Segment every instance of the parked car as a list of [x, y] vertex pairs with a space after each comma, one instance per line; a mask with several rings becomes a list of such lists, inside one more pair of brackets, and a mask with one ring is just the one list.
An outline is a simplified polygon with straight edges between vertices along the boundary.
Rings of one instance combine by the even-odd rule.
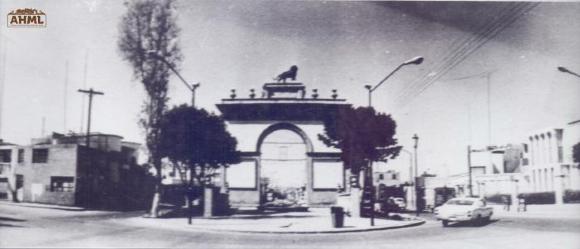
[[493, 208], [486, 206], [485, 200], [477, 198], [454, 198], [449, 200], [443, 205], [439, 207], [435, 208], [434, 212], [438, 220], [441, 220], [444, 227], [448, 226], [449, 222], [464, 222], [464, 221], [481, 223], [485, 221], [489, 221], [493, 213]]
[[405, 210], [406, 208], [406, 203], [404, 199], [405, 198], [397, 197], [393, 197], [393, 200], [396, 205], [397, 205], [400, 210]]

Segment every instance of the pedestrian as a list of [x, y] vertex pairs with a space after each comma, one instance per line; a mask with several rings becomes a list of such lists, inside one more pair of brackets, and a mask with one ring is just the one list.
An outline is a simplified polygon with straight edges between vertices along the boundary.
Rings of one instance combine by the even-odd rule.
[[502, 196], [502, 202], [504, 205], [504, 210], [509, 211], [510, 205], [510, 201], [509, 196]]

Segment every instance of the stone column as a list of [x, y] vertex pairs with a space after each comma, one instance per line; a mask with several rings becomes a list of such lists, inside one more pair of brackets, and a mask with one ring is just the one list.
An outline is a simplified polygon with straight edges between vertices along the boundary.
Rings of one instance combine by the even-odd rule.
[[558, 166], [555, 171], [555, 175], [553, 181], [554, 181], [555, 203], [557, 205], [561, 205], [563, 204], [564, 190], [564, 186], [563, 186], [565, 175], [563, 174], [561, 165], [557, 164]]
[[213, 191], [212, 187], [205, 187], [204, 190], [204, 205], [203, 216], [206, 217], [212, 217], [213, 215]]
[[510, 179], [511, 194], [510, 192], [511, 197], [511, 201], [512, 207], [510, 207], [510, 210], [515, 210], [517, 211], [519, 207], [518, 193], [519, 189], [518, 188], [518, 182], [520, 181], [513, 176], [511, 176]]

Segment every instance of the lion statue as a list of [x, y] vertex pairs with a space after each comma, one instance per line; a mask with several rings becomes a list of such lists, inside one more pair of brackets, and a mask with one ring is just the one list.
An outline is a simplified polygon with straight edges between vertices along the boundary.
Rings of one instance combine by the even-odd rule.
[[275, 78], [273, 79], [277, 81], [277, 82], [281, 82], [286, 83], [286, 79], [291, 79], [295, 82], [298, 68], [296, 65], [292, 65], [288, 71], [282, 73]]

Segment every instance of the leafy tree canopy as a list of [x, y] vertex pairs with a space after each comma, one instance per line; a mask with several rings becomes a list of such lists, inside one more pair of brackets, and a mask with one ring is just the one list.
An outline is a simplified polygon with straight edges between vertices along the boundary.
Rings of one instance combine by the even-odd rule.
[[346, 167], [351, 169], [352, 172], [357, 174], [363, 169], [372, 161], [384, 161], [395, 158], [401, 150], [401, 146], [397, 146], [397, 141], [394, 137], [396, 130], [396, 122], [388, 115], [381, 113], [376, 113], [372, 107], [359, 107], [357, 108], [349, 107], [340, 109], [338, 112], [331, 114], [324, 120], [324, 129], [325, 133], [318, 135], [319, 139], [328, 146], [340, 149], [342, 152], [341, 157]]
[[580, 142], [579, 142], [573, 146], [573, 158], [574, 162], [579, 163], [580, 163]]
[[216, 168], [222, 165], [228, 165], [240, 162], [240, 154], [236, 149], [237, 143], [236, 139], [226, 130], [226, 126], [224, 121], [221, 117], [209, 113], [203, 109], [198, 109], [185, 105], [181, 105], [171, 109], [165, 114], [161, 124], [161, 156], [168, 157], [171, 161], [181, 163], [187, 166], [191, 169], [196, 166], [200, 166], [203, 168]]

